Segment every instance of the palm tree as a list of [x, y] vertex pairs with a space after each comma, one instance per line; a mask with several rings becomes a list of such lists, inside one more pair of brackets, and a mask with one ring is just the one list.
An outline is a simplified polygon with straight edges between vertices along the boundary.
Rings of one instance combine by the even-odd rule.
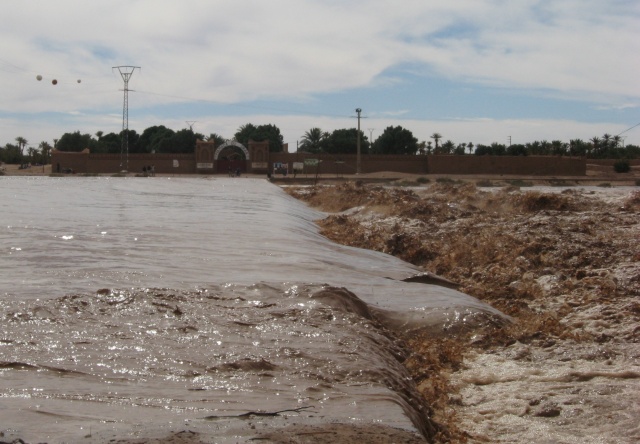
[[551, 143], [546, 140], [542, 140], [540, 144], [541, 153], [544, 155], [550, 155], [551, 153]]
[[23, 151], [28, 142], [25, 138], [19, 136], [15, 138], [16, 142], [18, 142], [18, 144], [20, 151], [21, 155], [24, 156], [24, 155]]
[[621, 136], [620, 135], [616, 135], [611, 139], [613, 140], [614, 148], [618, 148], [619, 147], [622, 140]]
[[35, 161], [34, 159], [37, 152], [36, 148], [32, 147], [29, 147], [27, 151], [28, 152], [29, 160], [30, 163], [34, 165]]
[[431, 138], [434, 139], [435, 143], [435, 153], [438, 153], [439, 149], [439, 141], [442, 137], [442, 135], [436, 132], [431, 135]]
[[226, 141], [226, 139], [222, 136], [216, 133], [212, 133], [205, 139], [209, 142], [213, 142], [216, 147], [222, 146]]
[[600, 139], [596, 136], [594, 136], [594, 137], [590, 139], [590, 141], [592, 145], [592, 150], [595, 156], [600, 150]]
[[433, 142], [429, 141], [427, 143], [427, 153], [429, 156], [432, 152], [432, 143]]
[[553, 140], [551, 143], [551, 151], [553, 155], [563, 156], [566, 152], [567, 148], [567, 144], [559, 140]]
[[453, 153], [455, 146], [454, 142], [450, 140], [447, 140], [442, 146], [442, 151], [447, 154], [449, 154]]
[[571, 139], [569, 145], [569, 154], [573, 156], [585, 156], [588, 152], [589, 144], [585, 143], [582, 139]]
[[539, 141], [535, 141], [530, 143], [526, 143], [525, 145], [527, 152], [531, 155], [540, 155], [541, 153], [541, 145]]
[[39, 145], [42, 155], [43, 163], [46, 164], [48, 163], [50, 157], [50, 153], [52, 148], [50, 144], [46, 141], [42, 141]]
[[95, 137], [96, 136], [98, 141], [100, 141], [104, 133], [103, 131], [98, 131], [95, 133]]
[[301, 140], [300, 148], [306, 151], [314, 153], [321, 151], [321, 143], [324, 137], [324, 134], [320, 128], [315, 127], [305, 132], [305, 133]]
[[469, 154], [471, 154], [474, 147], [474, 144], [472, 142], [468, 142], [467, 145], [468, 151], [469, 149]]

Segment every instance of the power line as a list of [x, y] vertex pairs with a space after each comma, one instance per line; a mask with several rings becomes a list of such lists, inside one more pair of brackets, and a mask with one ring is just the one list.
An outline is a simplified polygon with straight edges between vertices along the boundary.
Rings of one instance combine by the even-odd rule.
[[629, 131], [634, 128], [640, 126], [640, 123], [637, 124], [625, 130], [618, 134], [616, 135], [619, 136], [624, 133]]

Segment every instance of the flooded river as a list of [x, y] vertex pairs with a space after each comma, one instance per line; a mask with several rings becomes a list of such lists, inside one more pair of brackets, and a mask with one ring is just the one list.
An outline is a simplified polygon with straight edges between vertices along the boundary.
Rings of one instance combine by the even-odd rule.
[[[385, 425], [427, 435], [431, 424], [413, 383], [400, 361], [403, 352], [386, 331], [414, 329], [445, 330], [497, 312], [467, 295], [440, 286], [402, 281], [421, 272], [417, 268], [388, 255], [336, 245], [320, 235], [313, 221], [323, 217], [265, 180], [242, 178], [86, 178], [0, 177], [0, 429], [7, 441], [20, 437], [28, 442], [98, 442], [188, 430], [225, 442], [247, 442], [261, 432], [291, 425], [339, 423]], [[250, 425], [246, 419], [249, 412], [272, 413], [254, 416]]]

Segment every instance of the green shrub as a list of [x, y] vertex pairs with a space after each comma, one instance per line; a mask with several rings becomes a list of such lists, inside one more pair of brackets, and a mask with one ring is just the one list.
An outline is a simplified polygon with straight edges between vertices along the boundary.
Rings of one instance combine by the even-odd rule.
[[476, 182], [476, 186], [481, 187], [492, 187], [499, 186], [489, 180], [480, 180]]
[[628, 160], [619, 160], [614, 163], [613, 167], [616, 173], [625, 173], [629, 172], [631, 168]]
[[421, 184], [429, 183], [430, 181], [430, 179], [426, 177], [420, 177], [416, 179], [417, 182]]

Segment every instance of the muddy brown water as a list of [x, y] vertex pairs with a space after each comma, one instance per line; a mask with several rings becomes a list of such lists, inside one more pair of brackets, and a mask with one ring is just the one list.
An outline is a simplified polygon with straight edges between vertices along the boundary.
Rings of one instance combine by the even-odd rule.
[[191, 430], [221, 442], [246, 442], [260, 432], [296, 424], [377, 424], [428, 435], [430, 425], [425, 406], [401, 361], [402, 351], [385, 330], [418, 328], [441, 331], [500, 313], [466, 295], [440, 286], [404, 281], [421, 270], [388, 255], [336, 245], [319, 235], [314, 221], [321, 216], [265, 180], [242, 178], [86, 178], [0, 177], [0, 428], [5, 440], [20, 438], [28, 442], [97, 442]]

